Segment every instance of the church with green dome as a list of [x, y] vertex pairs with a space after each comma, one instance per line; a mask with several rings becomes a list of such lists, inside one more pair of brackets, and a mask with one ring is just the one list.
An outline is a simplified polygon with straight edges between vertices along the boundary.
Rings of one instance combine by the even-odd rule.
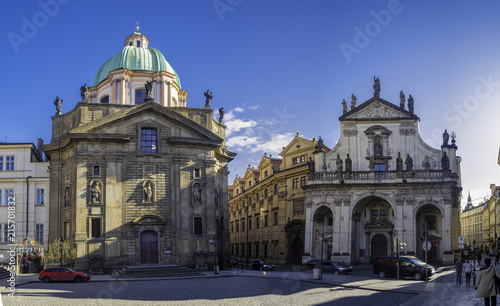
[[75, 269], [97, 271], [139, 265], [178, 265], [210, 268], [229, 259], [228, 204], [228, 163], [237, 155], [227, 150], [222, 108], [216, 119], [210, 104], [213, 95], [207, 90], [205, 103], [199, 107], [186, 107], [187, 92], [182, 89], [179, 77], [160, 51], [149, 47], [149, 41], [136, 27], [136, 32], [126, 38], [123, 49], [104, 63], [98, 70], [91, 87], [81, 86], [81, 99], [71, 111], [63, 112], [62, 100], [56, 99], [56, 113], [52, 118], [52, 140], [43, 148], [50, 161], [49, 243], [62, 239], [75, 245], [77, 255], [74, 264]]

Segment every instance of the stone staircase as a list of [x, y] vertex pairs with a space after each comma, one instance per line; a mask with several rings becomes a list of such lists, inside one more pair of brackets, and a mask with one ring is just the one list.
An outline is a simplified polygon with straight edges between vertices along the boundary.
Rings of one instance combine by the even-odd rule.
[[200, 272], [196, 271], [195, 270], [184, 266], [170, 264], [168, 265], [151, 265], [131, 266], [127, 266], [120, 269], [115, 270], [110, 274], [114, 278], [129, 278], [152, 277], [181, 277], [200, 276], [205, 275]]

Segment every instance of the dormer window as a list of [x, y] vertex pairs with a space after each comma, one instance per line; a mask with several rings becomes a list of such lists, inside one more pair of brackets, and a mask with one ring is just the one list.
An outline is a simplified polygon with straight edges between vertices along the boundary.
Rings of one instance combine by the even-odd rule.
[[137, 46], [137, 47], [141, 47], [141, 42], [139, 41], [136, 42]]
[[133, 43], [131, 42], [129, 42], [129, 46], [133, 46]]

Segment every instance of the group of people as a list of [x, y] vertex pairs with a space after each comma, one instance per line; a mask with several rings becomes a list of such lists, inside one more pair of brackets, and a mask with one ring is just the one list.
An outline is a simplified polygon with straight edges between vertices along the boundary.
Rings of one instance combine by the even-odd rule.
[[[484, 266], [481, 268], [476, 280], [475, 289], [477, 290], [476, 297], [480, 298], [484, 298], [485, 306], [496, 305], [496, 295], [500, 293], [500, 289], [497, 285], [495, 278], [500, 279], [500, 272], [496, 268], [491, 265], [491, 258], [484, 258]], [[473, 269], [473, 265], [467, 259], [464, 264], [460, 257], [455, 264], [456, 274], [456, 284], [461, 285], [462, 272], [466, 274], [466, 286], [470, 286], [470, 282], [471, 276]], [[481, 264], [482, 257], [478, 255], [478, 264]]]

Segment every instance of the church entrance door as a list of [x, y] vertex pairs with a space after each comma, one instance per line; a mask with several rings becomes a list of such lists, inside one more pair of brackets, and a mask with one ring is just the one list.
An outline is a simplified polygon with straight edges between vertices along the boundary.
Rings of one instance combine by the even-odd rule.
[[304, 252], [304, 243], [302, 239], [298, 237], [296, 237], [293, 242], [292, 251], [292, 264], [295, 265], [300, 265], [302, 262], [302, 256]]
[[387, 253], [387, 239], [385, 235], [381, 234], [377, 234], [372, 238], [371, 245], [371, 255], [372, 261], [377, 257], [385, 256], [389, 255]]
[[140, 233], [140, 260], [141, 264], [158, 264], [158, 234], [154, 231], [148, 230]]

